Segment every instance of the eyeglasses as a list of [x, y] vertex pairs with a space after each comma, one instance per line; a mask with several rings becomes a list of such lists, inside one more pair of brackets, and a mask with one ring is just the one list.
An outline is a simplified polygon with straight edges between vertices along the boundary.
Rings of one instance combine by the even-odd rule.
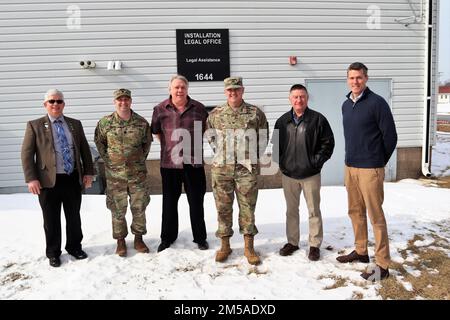
[[46, 101], [50, 104], [54, 104], [55, 103], [60, 104], [64, 103], [64, 100], [52, 100], [54, 99]]

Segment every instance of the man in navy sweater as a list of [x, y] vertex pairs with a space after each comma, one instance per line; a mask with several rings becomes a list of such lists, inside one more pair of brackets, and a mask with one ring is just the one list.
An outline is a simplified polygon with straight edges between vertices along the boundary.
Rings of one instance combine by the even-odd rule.
[[344, 263], [356, 261], [368, 263], [368, 237], [366, 209], [373, 228], [375, 240], [375, 255], [376, 265], [360, 275], [365, 279], [371, 281], [386, 279], [389, 275], [388, 269], [390, 262], [389, 243], [387, 227], [382, 205], [384, 198], [383, 182], [385, 173], [384, 168], [395, 149], [397, 142], [396, 128], [390, 108], [386, 101], [380, 96], [371, 91], [366, 85], [368, 78], [368, 69], [363, 63], [355, 62], [350, 65], [347, 70], [347, 83], [351, 90], [342, 106], [343, 122], [345, 142], [345, 184], [348, 195], [348, 213], [352, 222], [355, 238], [355, 249], [350, 254], [337, 257], [338, 262]]

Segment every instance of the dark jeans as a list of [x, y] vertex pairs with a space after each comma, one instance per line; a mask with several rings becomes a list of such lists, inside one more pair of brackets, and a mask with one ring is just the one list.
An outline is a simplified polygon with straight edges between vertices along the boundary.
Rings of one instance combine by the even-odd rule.
[[163, 202], [161, 237], [161, 241], [172, 243], [177, 239], [178, 233], [178, 201], [181, 194], [183, 183], [190, 209], [190, 219], [194, 242], [200, 243], [206, 240], [206, 229], [204, 219], [204, 210], [203, 203], [206, 190], [206, 181], [205, 172], [203, 167], [195, 168], [191, 165], [184, 165], [184, 169], [174, 169], [162, 168], [160, 169], [162, 180]]
[[55, 187], [51, 188], [42, 188], [39, 196], [39, 200], [43, 213], [44, 226], [46, 241], [46, 255], [48, 258], [61, 256], [61, 205], [63, 205], [66, 222], [66, 251], [71, 252], [81, 249], [81, 242], [83, 237], [81, 227], [80, 211], [81, 201], [81, 187], [79, 183], [79, 178], [78, 174], [75, 170], [71, 175], [57, 174]]

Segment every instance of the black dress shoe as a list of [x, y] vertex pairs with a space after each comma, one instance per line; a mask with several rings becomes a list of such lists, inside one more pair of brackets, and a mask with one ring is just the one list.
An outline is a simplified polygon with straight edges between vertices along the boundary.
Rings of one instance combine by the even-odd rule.
[[170, 242], [162, 241], [158, 247], [157, 252], [160, 252], [170, 247], [171, 243]]
[[199, 249], [201, 250], [205, 250], [209, 249], [209, 245], [207, 241], [206, 240], [198, 243], [197, 244]]
[[372, 270], [368, 269], [367, 271], [362, 273], [361, 276], [363, 278], [366, 280], [371, 281], [373, 282], [378, 281], [385, 279], [389, 277], [389, 270], [376, 265], [374, 269]]
[[79, 250], [68, 252], [71, 256], [75, 257], [77, 260], [86, 259], [88, 256], [84, 251], [80, 249], [81, 250]]
[[299, 247], [291, 244], [289, 243], [287, 243], [279, 250], [279, 254], [282, 256], [287, 256], [292, 255], [295, 251], [299, 249]]
[[61, 262], [59, 257], [51, 257], [50, 259], [49, 257], [49, 262], [50, 266], [55, 267], [59, 267], [61, 264]]

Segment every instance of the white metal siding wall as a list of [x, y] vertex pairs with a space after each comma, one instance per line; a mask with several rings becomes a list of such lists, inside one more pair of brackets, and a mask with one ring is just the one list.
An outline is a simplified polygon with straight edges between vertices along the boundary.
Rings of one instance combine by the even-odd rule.
[[[65, 114], [82, 120], [89, 142], [93, 145], [93, 132], [99, 118], [113, 111], [112, 91], [120, 86], [132, 89], [134, 110], [150, 120], [153, 106], [167, 97], [167, 81], [176, 71], [176, 48], [175, 29], [180, 28], [228, 28], [230, 32], [230, 48], [231, 74], [243, 76], [246, 88], [245, 99], [249, 102], [263, 106], [272, 128], [277, 117], [288, 109], [287, 92], [293, 83], [303, 82], [305, 78], [345, 78], [347, 64], [356, 61], [367, 63], [371, 77], [393, 78], [393, 110], [399, 133], [399, 147], [421, 146], [423, 95], [425, 25], [421, 23], [404, 26], [393, 20], [413, 15], [407, 0], [344, 2], [338, 1], [85, 1], [1, 0], [0, 12], [0, 187], [24, 186], [20, 160], [20, 150], [26, 121], [43, 115], [42, 98], [47, 88], [56, 87], [63, 91], [67, 100]], [[224, 102], [222, 82], [191, 83], [190, 95], [206, 105], [214, 105]], [[81, 8], [81, 29], [68, 30], [66, 23], [69, 16], [66, 10], [73, 3]], [[381, 8], [381, 28], [371, 30], [365, 25], [370, 15], [367, 10], [372, 4]], [[122, 71], [107, 71], [106, 67], [109, 60], [120, 60], [124, 63]], [[91, 60], [97, 62], [97, 68], [90, 70], [81, 69], [77, 63], [81, 60]], [[299, 64], [290, 67], [287, 58], [292, 55], [298, 56]], [[159, 148], [156, 144], [152, 147], [150, 158], [158, 158]], [[414, 0], [412, 5], [419, 10], [420, 0]], [[341, 101], [337, 101], [334, 107], [340, 108]]]

